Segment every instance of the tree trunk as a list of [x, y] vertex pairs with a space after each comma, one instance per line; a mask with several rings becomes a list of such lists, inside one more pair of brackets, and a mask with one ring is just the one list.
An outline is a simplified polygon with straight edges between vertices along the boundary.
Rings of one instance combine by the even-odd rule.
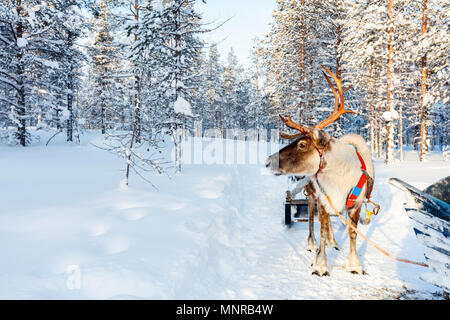
[[[180, 141], [181, 137], [178, 132], [178, 125], [175, 125], [175, 128], [172, 129], [172, 133], [174, 141], [175, 151], [175, 162], [176, 172], [181, 172], [181, 148]], [[175, 74], [175, 93], [174, 102], [178, 100], [179, 96], [179, 91], [178, 84], [180, 80], [180, 75], [177, 71]], [[177, 17], [175, 23], [175, 28], [177, 32], [180, 27], [181, 23], [180, 18], [181, 20], [181, 7], [178, 7], [178, 10], [176, 14]], [[181, 35], [176, 33], [175, 38], [175, 47], [179, 49], [181, 42]], [[177, 63], [177, 65], [181, 65], [181, 51], [175, 51], [175, 56]]]
[[[137, 143], [141, 143], [141, 128], [140, 107], [140, 78], [138, 74], [136, 74], [135, 77], [135, 120], [136, 122], [135, 127], [135, 131], [134, 135]], [[136, 23], [139, 21], [139, 0], [135, 0], [134, 6], [135, 12], [134, 11], [134, 16]], [[138, 38], [138, 34], [134, 34], [134, 41], [137, 42]]]
[[382, 144], [381, 124], [382, 123], [381, 119], [378, 119], [378, 123], [377, 128], [378, 126], [377, 133], [377, 153], [378, 158], [381, 158], [381, 151], [383, 147]]
[[375, 118], [374, 109], [374, 96], [375, 98], [374, 91], [374, 59], [372, 56], [370, 63], [370, 88], [371, 92], [370, 99], [370, 112], [369, 116], [370, 132], [370, 140], [371, 152], [374, 153], [376, 148], [375, 147], [374, 126], [374, 116]]
[[[305, 69], [305, 58], [306, 60], [305, 51], [305, 27], [304, 20], [305, 18], [302, 14], [301, 19], [302, 19], [300, 28], [301, 38], [300, 48], [299, 67], [300, 75], [299, 73], [300, 79], [300, 86], [299, 86], [301, 98], [300, 100], [299, 111], [299, 116], [305, 109], [305, 105], [304, 98], [306, 95], [305, 89], [305, 84], [304, 82], [306, 78]], [[305, 0], [301, 0], [301, 5], [303, 8], [305, 4]], [[305, 120], [307, 119], [298, 119], [300, 121]]]
[[419, 150], [419, 143], [420, 133], [419, 126], [417, 123], [414, 127], [413, 145], [415, 151]]
[[[73, 141], [73, 91], [72, 93], [73, 87], [73, 70], [72, 59], [69, 59], [69, 70], [67, 82], [68, 93], [67, 96], [67, 108], [69, 113], [69, 117], [67, 121], [67, 141]], [[71, 31], [68, 31], [68, 48], [70, 49], [72, 46], [72, 35]]]
[[[341, 45], [342, 39], [341, 35], [342, 33], [342, 29], [340, 25], [338, 25], [337, 28], [337, 33], [336, 52], [336, 76], [338, 79], [342, 79], [341, 65], [342, 63], [341, 62], [342, 58], [340, 53], [339, 52], [339, 48]], [[340, 128], [342, 128], [343, 118], [341, 117], [336, 121]], [[338, 9], [339, 19], [340, 17], [340, 10]]]
[[[101, 115], [100, 113], [101, 121], [101, 133], [104, 134], [106, 133], [106, 108], [104, 96], [101, 101]], [[102, 84], [103, 92], [106, 92], [106, 84], [104, 80], [102, 80]], [[105, 69], [104, 73], [105, 75], [107, 71]]]
[[[21, 146], [27, 146], [26, 116], [25, 93], [24, 72], [23, 49], [18, 47], [17, 56], [17, 84], [19, 89], [17, 90], [18, 102], [17, 115], [19, 123], [17, 129], [16, 138], [17, 136], [18, 141]], [[23, 12], [22, 4], [22, 0], [17, 0], [16, 4], [16, 8], [18, 19], [16, 27], [16, 34], [17, 38], [23, 38], [23, 26], [21, 20], [22, 10]]]
[[[420, 121], [420, 154], [419, 158], [421, 162], [425, 161], [427, 148], [427, 128], [428, 108], [426, 104], [425, 98], [428, 90], [427, 85], [427, 76], [428, 72], [427, 67], [427, 53], [426, 51], [421, 59], [421, 88], [420, 109], [419, 113]], [[427, 4], [428, 0], [423, 0], [422, 5], [422, 27], [421, 32], [423, 36], [427, 33]]]
[[402, 111], [402, 103], [400, 103], [399, 108], [398, 114], [399, 114], [398, 134], [399, 152], [399, 159], [401, 163], [403, 160], [403, 134], [402, 130], [403, 130]]
[[394, 107], [393, 103], [394, 87], [393, 75], [394, 71], [393, 61], [394, 57], [394, 52], [393, 43], [394, 39], [393, 16], [393, 0], [388, 0], [388, 9], [387, 13], [388, 17], [388, 23], [389, 27], [388, 32], [388, 45], [387, 68], [387, 90], [386, 107], [386, 111], [390, 113], [390, 120], [386, 124], [386, 148], [385, 163], [389, 164], [393, 162], [394, 152], [394, 121], [393, 117]]
[[[130, 144], [127, 156], [126, 180], [126, 184], [128, 187], [129, 179], [129, 175], [131, 163], [131, 158], [133, 150], [134, 141], [136, 140], [136, 136], [138, 124], [138, 115], [140, 111], [139, 109], [140, 107], [140, 101], [135, 105], [135, 109], [133, 123], [131, 141], [130, 139]], [[136, 96], [139, 100], [140, 94]]]

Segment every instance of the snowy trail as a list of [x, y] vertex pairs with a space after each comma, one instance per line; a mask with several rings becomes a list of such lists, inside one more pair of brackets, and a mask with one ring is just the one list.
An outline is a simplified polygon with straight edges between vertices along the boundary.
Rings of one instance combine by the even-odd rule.
[[[407, 297], [432, 299], [439, 289], [418, 279], [424, 268], [392, 261], [358, 238], [357, 251], [367, 275], [363, 276], [349, 274], [342, 269], [348, 250], [347, 230], [336, 217], [332, 219], [333, 229], [342, 251], [328, 250], [331, 277], [312, 277], [310, 267], [315, 255], [305, 250], [308, 233], [308, 223], [297, 223], [288, 229], [283, 224], [286, 178], [261, 174], [261, 167], [254, 165], [223, 165], [185, 166], [182, 174], [169, 180], [163, 176], [155, 176], [153, 182], [160, 188], [157, 192], [141, 181], [135, 180], [130, 188], [119, 185], [122, 175], [123, 164], [112, 155], [88, 145], [74, 147], [62, 145], [49, 148], [35, 146], [26, 150], [18, 148], [0, 148], [0, 167], [5, 168], [0, 185], [3, 207], [0, 216], [0, 299], [36, 298], [45, 299], [299, 299], [388, 299], [404, 295], [407, 287]], [[387, 184], [388, 177], [396, 176], [422, 188], [447, 174], [450, 164], [435, 159], [421, 165], [411, 160], [388, 167], [376, 160], [376, 183], [373, 196], [381, 204], [382, 212], [367, 226], [358, 226], [364, 233], [390, 253], [422, 262], [424, 249], [417, 241], [402, 206], [407, 199], [403, 193]], [[71, 290], [67, 285], [69, 266], [77, 266], [80, 271], [80, 287]], [[316, 238], [319, 233], [319, 225], [316, 221]]]
[[[336, 217], [332, 218], [333, 227], [338, 241], [342, 247], [342, 251], [328, 250], [328, 257], [332, 273], [331, 277], [321, 278], [311, 275], [310, 266], [314, 258], [314, 254], [306, 251], [305, 246], [308, 232], [306, 223], [296, 223], [293, 228], [287, 229], [282, 225], [283, 199], [283, 194], [277, 191], [283, 188], [283, 183], [277, 183], [271, 178], [262, 179], [266, 182], [261, 185], [261, 179], [254, 179], [259, 175], [251, 170], [258, 171], [253, 168], [240, 168], [235, 175], [237, 179], [246, 183], [234, 183], [238, 194], [245, 194], [245, 198], [241, 198], [240, 216], [245, 217], [246, 222], [253, 220], [252, 226], [248, 227], [253, 229], [246, 238], [246, 249], [254, 254], [254, 262], [245, 266], [246, 274], [238, 283], [249, 285], [240, 289], [243, 294], [240, 298], [299, 299], [347, 299], [386, 298], [402, 292], [404, 283], [392, 276], [395, 272], [392, 267], [398, 265], [371, 248], [367, 248], [367, 244], [358, 241], [358, 252], [369, 251], [362, 259], [363, 266], [368, 271], [368, 275], [362, 276], [349, 274], [342, 269], [348, 249], [348, 238], [346, 229]], [[393, 243], [387, 246], [388, 250], [394, 250], [397, 244]], [[316, 221], [316, 235], [319, 234], [319, 225]], [[420, 272], [420, 268], [412, 266], [415, 272]]]

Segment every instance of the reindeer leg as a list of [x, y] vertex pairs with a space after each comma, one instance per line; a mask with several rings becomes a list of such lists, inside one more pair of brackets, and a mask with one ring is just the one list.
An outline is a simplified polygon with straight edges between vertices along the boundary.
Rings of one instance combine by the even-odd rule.
[[[357, 232], [350, 228], [349, 227], [348, 232], [349, 232], [350, 246], [349, 252], [346, 263], [346, 270], [354, 274], [362, 274], [364, 273], [358, 258], [356, 250], [356, 242]], [[361, 205], [358, 206], [349, 210], [349, 214], [350, 222], [353, 226], [357, 227], [358, 220], [360, 215]]]
[[329, 215], [327, 215], [329, 231], [327, 236], [326, 243], [327, 248], [333, 248], [337, 250], [340, 250], [340, 247], [335, 238], [330, 219]]
[[328, 220], [327, 218], [328, 214], [322, 205], [318, 200], [318, 206], [320, 226], [320, 246], [316, 256], [315, 261], [313, 265], [313, 270], [312, 274], [315, 274], [319, 276], [330, 275], [329, 270], [326, 254], [326, 241], [329, 228], [327, 224]]
[[309, 234], [307, 242], [307, 250], [312, 252], [316, 252], [317, 250], [317, 246], [315, 237], [314, 232], [314, 216], [315, 206], [316, 200], [312, 194], [308, 198], [308, 211], [309, 217], [308, 215], [309, 225]]

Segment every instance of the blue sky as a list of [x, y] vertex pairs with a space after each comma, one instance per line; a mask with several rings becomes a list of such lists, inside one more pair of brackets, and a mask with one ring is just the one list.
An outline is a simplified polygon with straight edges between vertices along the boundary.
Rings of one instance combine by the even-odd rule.
[[271, 21], [272, 10], [276, 7], [276, 0], [207, 0], [205, 4], [198, 0], [197, 7], [202, 14], [204, 22], [221, 22], [231, 17], [232, 18], [219, 29], [207, 35], [206, 38], [209, 42], [221, 42], [218, 46], [221, 56], [222, 61], [225, 61], [230, 48], [232, 46], [241, 64], [248, 64], [248, 56], [253, 43], [252, 39], [256, 36], [261, 37], [269, 31], [268, 23]]

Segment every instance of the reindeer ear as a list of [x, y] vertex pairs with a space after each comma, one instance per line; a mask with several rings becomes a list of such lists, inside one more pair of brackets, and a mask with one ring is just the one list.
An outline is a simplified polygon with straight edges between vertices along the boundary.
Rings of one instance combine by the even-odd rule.
[[312, 131], [312, 135], [314, 140], [316, 144], [319, 148], [324, 148], [327, 146], [331, 139], [331, 136], [327, 133], [323, 131], [316, 128]]

